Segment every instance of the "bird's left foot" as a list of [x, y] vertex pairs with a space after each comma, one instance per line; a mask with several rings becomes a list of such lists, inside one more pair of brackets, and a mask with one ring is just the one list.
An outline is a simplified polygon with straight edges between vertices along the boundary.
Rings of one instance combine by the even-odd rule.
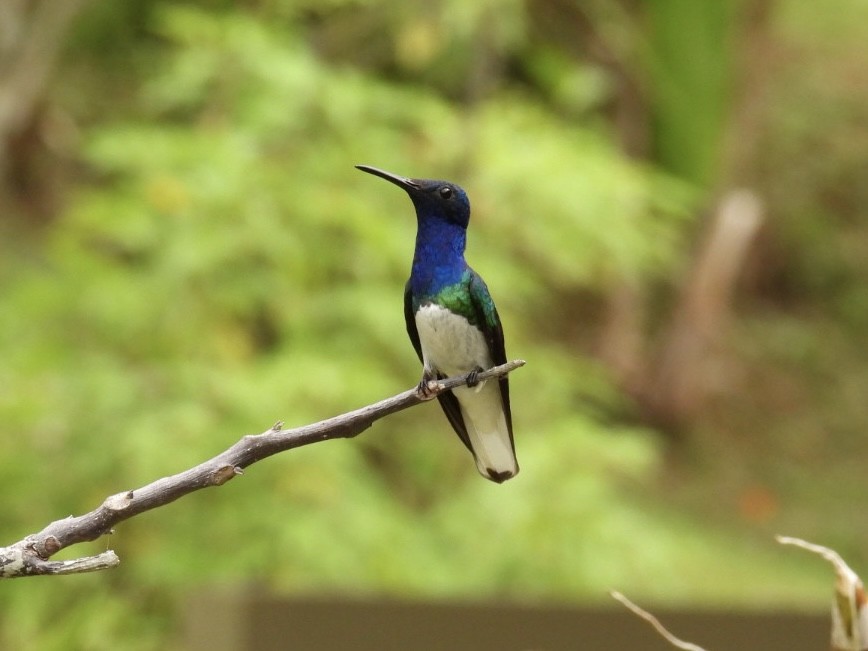
[[484, 369], [478, 366], [467, 374], [466, 379], [466, 387], [471, 388], [476, 387], [480, 382], [478, 376]]

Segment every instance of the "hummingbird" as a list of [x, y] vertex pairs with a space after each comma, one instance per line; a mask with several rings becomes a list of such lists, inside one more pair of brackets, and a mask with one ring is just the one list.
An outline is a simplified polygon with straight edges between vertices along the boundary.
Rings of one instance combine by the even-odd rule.
[[430, 395], [427, 388], [429, 381], [455, 375], [467, 375], [466, 385], [438, 394], [437, 398], [450, 424], [473, 456], [479, 473], [485, 478], [501, 483], [515, 476], [519, 471], [514, 446], [508, 380], [505, 376], [497, 380], [480, 381], [477, 376], [483, 370], [506, 362], [503, 330], [499, 316], [485, 282], [467, 263], [464, 256], [470, 213], [470, 204], [466, 192], [456, 184], [440, 180], [406, 178], [368, 165], [356, 165], [358, 169], [384, 179], [405, 190], [414, 204], [417, 220], [417, 232], [411, 272], [404, 291], [404, 313], [408, 335], [423, 366], [420, 393]]

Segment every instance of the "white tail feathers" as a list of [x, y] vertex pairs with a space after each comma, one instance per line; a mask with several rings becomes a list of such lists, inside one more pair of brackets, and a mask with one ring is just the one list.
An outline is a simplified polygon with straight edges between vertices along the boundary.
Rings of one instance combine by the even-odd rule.
[[500, 483], [516, 475], [519, 470], [510, 437], [502, 404], [499, 386], [496, 380], [470, 389], [463, 387], [453, 390], [459, 403], [478, 470], [484, 477]]

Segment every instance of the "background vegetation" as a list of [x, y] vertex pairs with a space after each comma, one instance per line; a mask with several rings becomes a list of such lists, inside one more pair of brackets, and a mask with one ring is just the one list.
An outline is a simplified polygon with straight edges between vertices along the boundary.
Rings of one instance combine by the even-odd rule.
[[[415, 231], [411, 205], [402, 193], [353, 170], [356, 163], [461, 182], [474, 202], [468, 257], [489, 282], [506, 326], [508, 354], [530, 362], [511, 378], [521, 475], [501, 487], [482, 481], [435, 405], [400, 413], [354, 441], [312, 446], [260, 464], [231, 484], [129, 522], [92, 548], [116, 548], [123, 566], [100, 575], [14, 582], [0, 592], [0, 647], [14, 649], [177, 649], [185, 599], [214, 586], [252, 585], [278, 592], [577, 602], [600, 601], [613, 586], [639, 599], [690, 605], [827, 607], [827, 569], [775, 548], [770, 535], [779, 531], [829, 544], [858, 568], [866, 562], [868, 527], [852, 515], [864, 499], [868, 300], [866, 52], [864, 2], [839, 0], [834, 11], [805, 2], [657, 0], [647, 2], [310, 0], [95, 3], [45, 0], [7, 5], [0, 46], [0, 435], [5, 453], [0, 461], [0, 527], [9, 544], [58, 517], [91, 509], [107, 495], [182, 469], [279, 420], [303, 425], [414, 385], [421, 371], [404, 332], [401, 302]], [[699, 356], [676, 371], [689, 399], [666, 396], [670, 336], [719, 200], [745, 186], [764, 204], [765, 220]]]

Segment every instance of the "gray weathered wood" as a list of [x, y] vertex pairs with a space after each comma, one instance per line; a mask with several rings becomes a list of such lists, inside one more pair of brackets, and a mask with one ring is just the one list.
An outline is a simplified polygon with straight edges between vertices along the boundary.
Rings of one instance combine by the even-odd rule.
[[[466, 375], [428, 383], [426, 396], [417, 387], [381, 401], [323, 421], [292, 429], [284, 429], [279, 422], [262, 434], [245, 436], [225, 451], [194, 467], [174, 475], [159, 479], [138, 489], [129, 490], [107, 497], [99, 507], [88, 513], [55, 521], [39, 532], [9, 546], [0, 548], [0, 578], [13, 578], [36, 575], [80, 573], [115, 567], [120, 561], [113, 551], [69, 561], [48, 561], [50, 557], [65, 548], [78, 543], [94, 540], [110, 532], [115, 525], [146, 511], [168, 504], [190, 493], [207, 487], [218, 486], [243, 473], [244, 468], [277, 453], [325, 440], [354, 437], [370, 427], [377, 420], [435, 397], [440, 393], [466, 384]], [[477, 378], [484, 380], [503, 376], [524, 364], [523, 360], [515, 360], [480, 373]]]

